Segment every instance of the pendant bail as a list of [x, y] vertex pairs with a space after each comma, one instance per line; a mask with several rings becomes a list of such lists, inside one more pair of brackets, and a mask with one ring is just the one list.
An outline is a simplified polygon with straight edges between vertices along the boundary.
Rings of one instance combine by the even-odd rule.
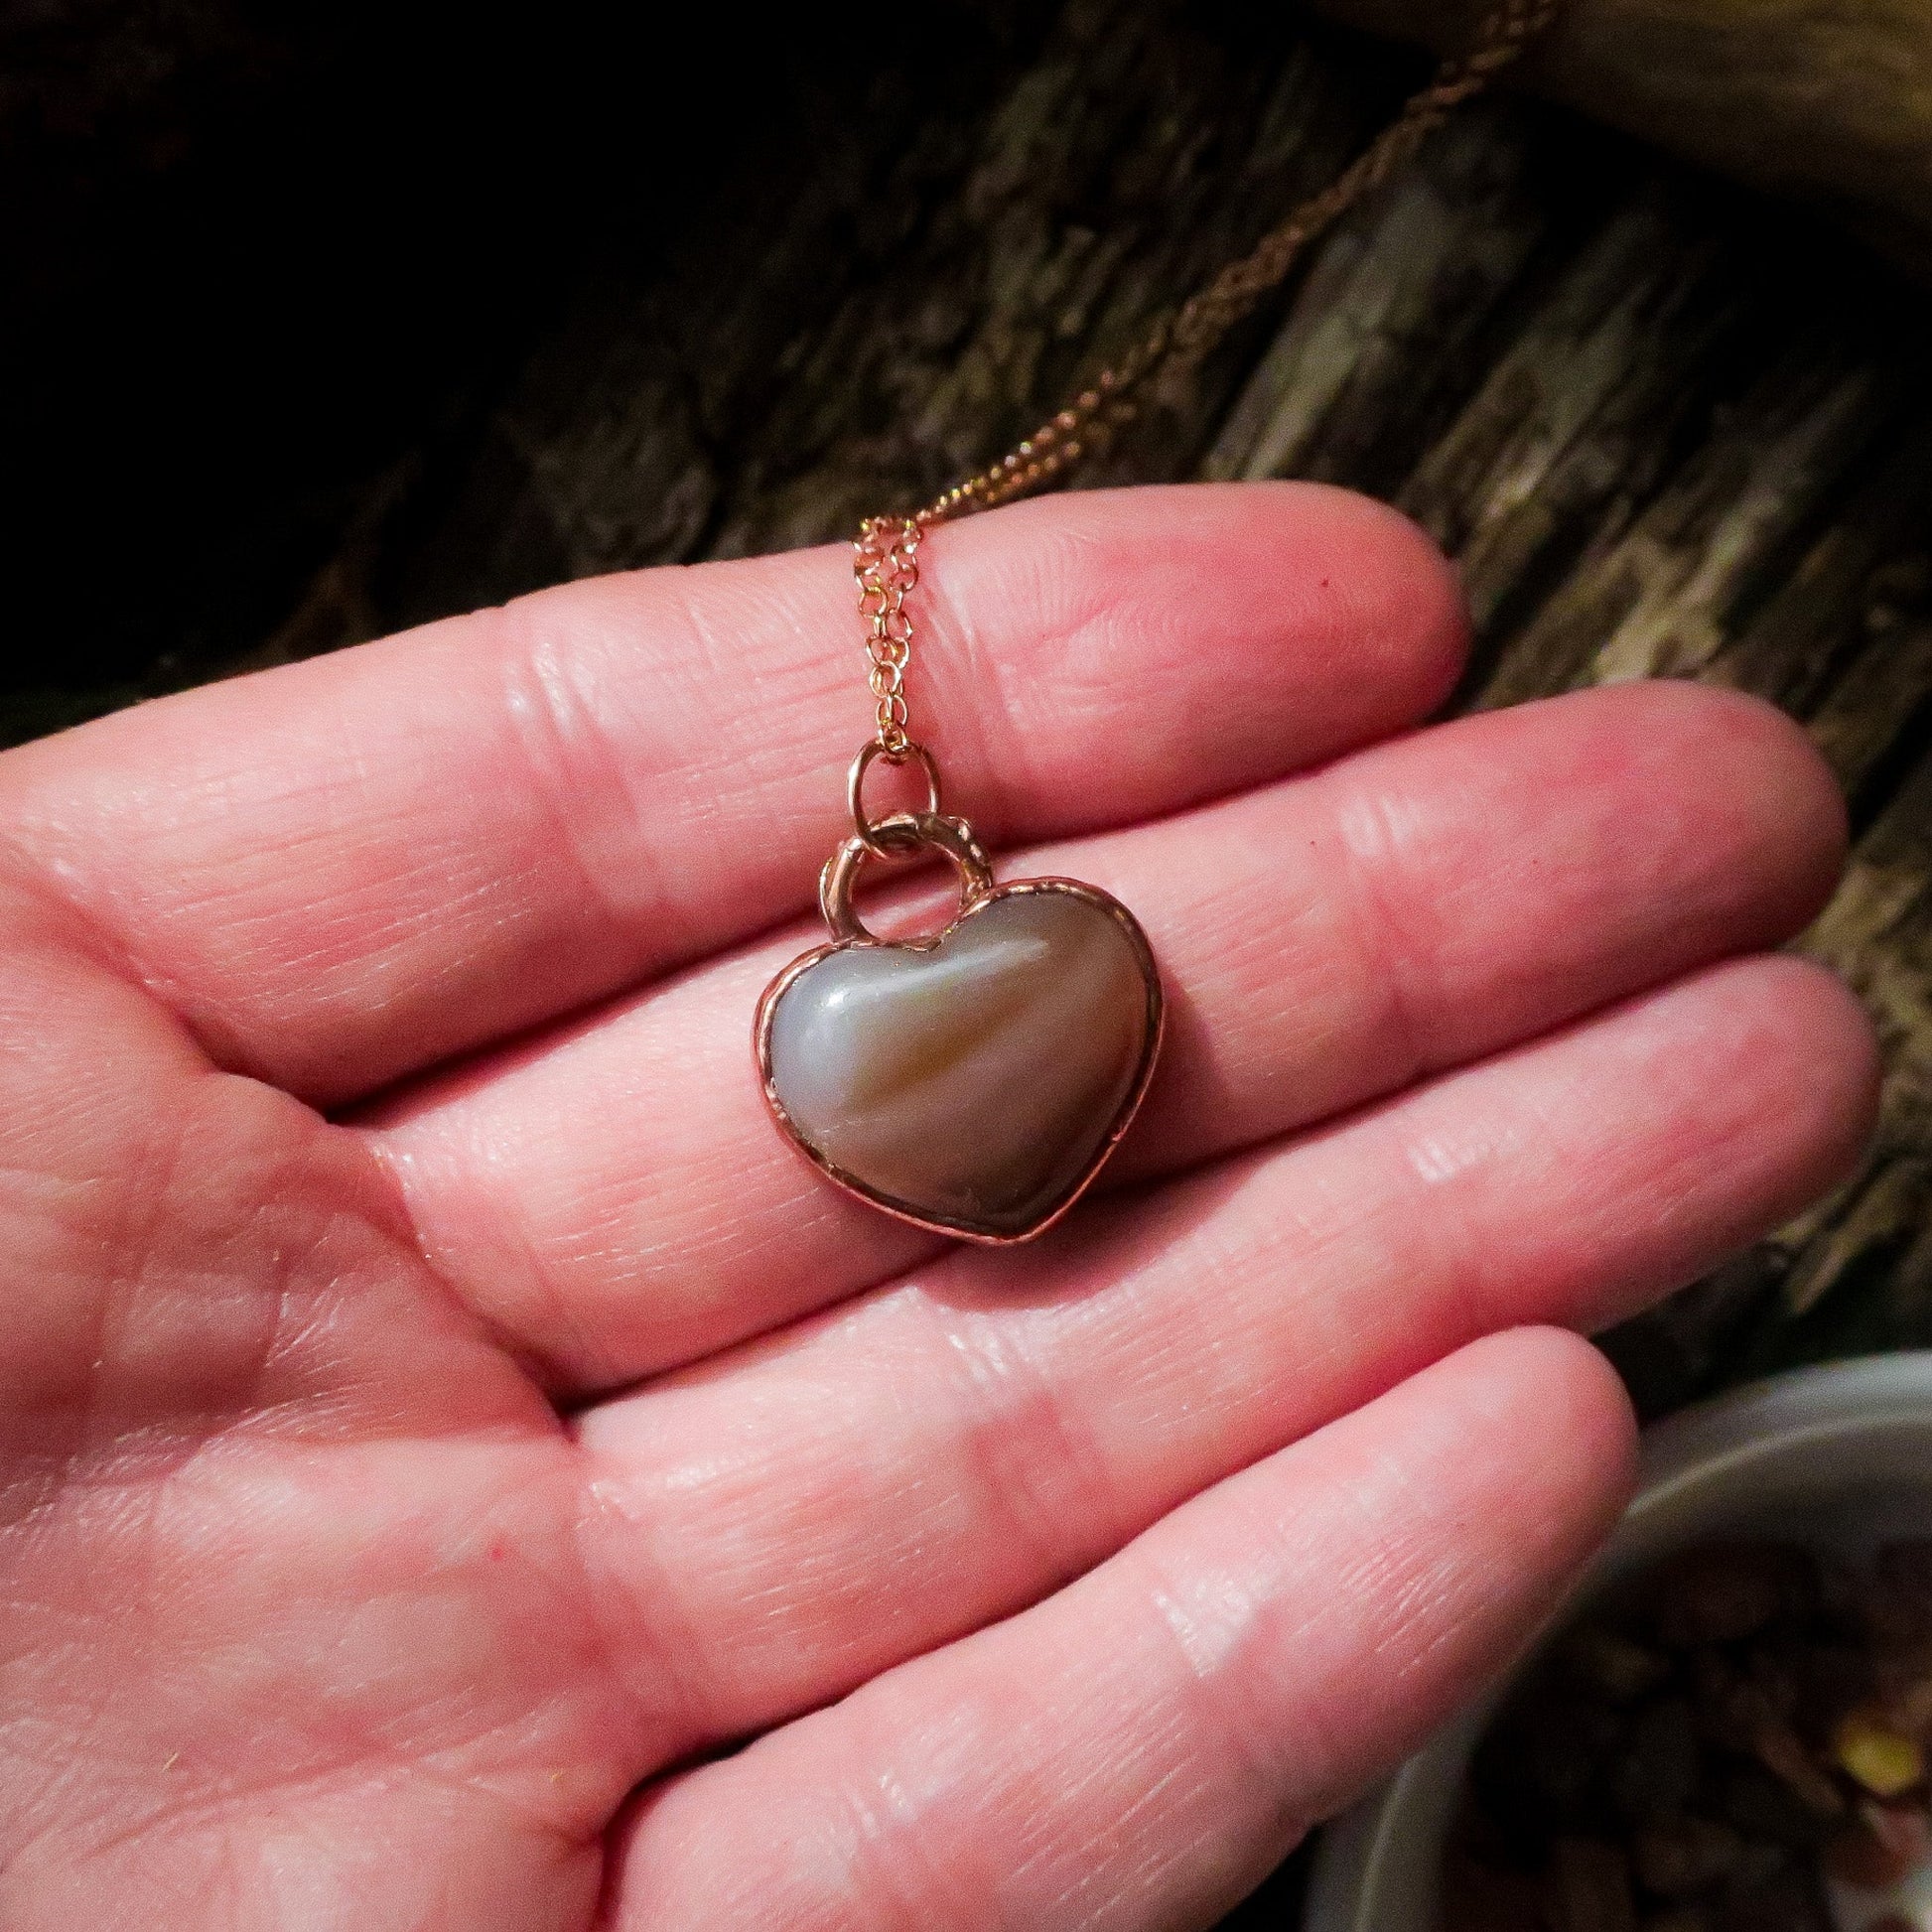
[[862, 748], [849, 768], [847, 789], [848, 807], [857, 837], [876, 858], [901, 858], [916, 850], [920, 841], [913, 839], [899, 822], [908, 816], [898, 812], [877, 821], [867, 814], [863, 796], [866, 777], [874, 761], [880, 759], [893, 767], [914, 763], [924, 776], [926, 797], [920, 816], [935, 819], [940, 816], [940, 781], [935, 760], [923, 745], [907, 739], [899, 751], [875, 738]]
[[900, 862], [934, 850], [950, 860], [959, 874], [961, 898], [957, 918], [995, 890], [992, 863], [963, 820], [922, 812], [894, 814], [844, 842], [822, 870], [819, 902], [834, 942], [878, 943], [855, 911], [851, 898], [865, 860], [877, 854]]

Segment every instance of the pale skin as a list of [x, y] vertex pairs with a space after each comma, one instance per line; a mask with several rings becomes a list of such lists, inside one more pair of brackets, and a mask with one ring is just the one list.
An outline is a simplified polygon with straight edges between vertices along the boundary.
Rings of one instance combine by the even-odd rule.
[[0, 758], [0, 1921], [14, 1932], [130, 1927], [579, 1932], [583, 1929], [1201, 1927], [1521, 1649], [1616, 1516], [1631, 1477], [1632, 1419], [1587, 1333], [1698, 1274], [1818, 1195], [1853, 1162], [1872, 1116], [1874, 1050], [1849, 995], [1779, 947], [1829, 895], [1844, 837], [1833, 785], [1795, 728], [1749, 700], [1676, 685], [1601, 690], [1418, 732], [1457, 676], [1465, 630], [1448, 570], [1394, 514], [1335, 491], [1242, 484], [1024, 504], [940, 530], [926, 546], [913, 717], [1005, 876], [1084, 877], [1135, 907], [1164, 966], [1172, 1012], [1163, 1068], [1117, 1163], [1066, 1223], [1028, 1248], [962, 1251], [839, 1195], [769, 1129], [749, 1054], [759, 987], [815, 936], [807, 910], [867, 715], [847, 560], [836, 550], [582, 583], [347, 653], [146, 707]]

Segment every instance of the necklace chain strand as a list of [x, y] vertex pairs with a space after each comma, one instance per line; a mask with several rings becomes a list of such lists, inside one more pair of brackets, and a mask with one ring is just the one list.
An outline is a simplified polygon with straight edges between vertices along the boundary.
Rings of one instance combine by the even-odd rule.
[[[919, 539], [934, 525], [1029, 494], [1063, 479], [1137, 414], [1136, 396], [1152, 379], [1190, 371], [1282, 281], [1310, 243], [1390, 176], [1450, 113], [1479, 93], [1553, 23], [1563, 0], [1504, 0], [1482, 21], [1470, 52], [1445, 60], [1433, 78], [1332, 183], [1301, 205], [1246, 255], [1228, 264], [1066, 405], [1004, 456], [910, 514], [867, 517], [855, 542], [855, 569], [874, 698], [878, 755], [897, 765], [914, 754], [903, 687], [914, 631], [906, 600], [917, 584]], [[862, 836], [872, 828], [856, 795], [853, 810]]]
[[[1150, 379], [1193, 366], [1284, 278], [1309, 241], [1390, 173], [1452, 108], [1478, 91], [1554, 16], [1559, 0], [1487, 0], [1494, 8], [1469, 55], [1449, 63], [1358, 159], [1244, 257], [1218, 273], [1040, 430], [998, 463], [911, 514], [867, 519], [854, 548], [877, 727], [848, 769], [847, 804], [854, 826], [821, 871], [819, 898], [830, 938], [780, 972], [760, 998], [753, 1035], [760, 1085], [777, 1129], [832, 1182], [876, 1207], [933, 1231], [991, 1244], [1031, 1239], [1068, 1210], [1128, 1128], [1153, 1075], [1166, 1014], [1161, 973], [1145, 933], [1129, 908], [1098, 888], [1058, 877], [1000, 882], [967, 821], [941, 812], [939, 775], [930, 752], [909, 734], [905, 688], [921, 543], [931, 526], [1057, 482], [1133, 414], [1135, 392]], [[938, 855], [959, 871], [959, 908], [943, 929], [915, 941], [881, 940], [863, 924], [852, 896], [868, 861], [908, 862]], [[877, 762], [912, 767], [924, 778], [925, 808], [872, 816], [864, 802], [867, 773]]]

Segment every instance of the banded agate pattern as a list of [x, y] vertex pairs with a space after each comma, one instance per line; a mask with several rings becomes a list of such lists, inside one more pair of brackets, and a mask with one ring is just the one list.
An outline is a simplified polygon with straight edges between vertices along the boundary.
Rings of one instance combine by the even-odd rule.
[[988, 1239], [1020, 1239], [1041, 1227], [1084, 1185], [1140, 1096], [1158, 1036], [1161, 994], [1145, 944], [1126, 911], [1098, 892], [1049, 882], [1029, 882], [990, 894], [934, 942], [850, 944], [833, 948], [802, 967], [780, 990], [765, 1023], [767, 1078], [790, 1131], [835, 1176], [879, 1203], [933, 1225]]

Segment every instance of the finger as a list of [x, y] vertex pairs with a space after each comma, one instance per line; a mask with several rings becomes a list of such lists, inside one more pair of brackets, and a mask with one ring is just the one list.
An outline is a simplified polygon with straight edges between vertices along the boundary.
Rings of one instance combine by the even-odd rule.
[[[1676, 684], [1599, 691], [1471, 720], [1366, 752], [1313, 775], [1173, 821], [1015, 862], [1096, 880], [1137, 909], [1152, 935], [1171, 993], [1164, 1065], [1114, 1176], [1167, 1172], [1297, 1127], [1734, 950], [1775, 944], [1806, 921], [1829, 891], [1843, 845], [1843, 813], [1829, 775], [1795, 727], [1759, 703]], [[564, 1391], [610, 1387], [708, 1351], [887, 1277], [936, 1244], [839, 1194], [777, 1138], [750, 1075], [749, 1021], [761, 983], [807, 940], [796, 933], [631, 1002], [571, 1033], [403, 1099], [377, 1129], [441, 1271]]]
[[[870, 724], [848, 553], [831, 550], [579, 583], [361, 649], [125, 713], [0, 760], [0, 803], [16, 850], [84, 911], [124, 966], [174, 1004], [218, 1061], [332, 1103], [764, 927], [809, 902], [820, 864], [843, 833], [843, 769]], [[1220, 485], [1085, 494], [1006, 510], [935, 532], [923, 554], [912, 697], [952, 786], [948, 799], [994, 841], [1128, 820], [1256, 781], [1388, 732], [1430, 709], [1455, 674], [1464, 628], [1447, 568], [1408, 523], [1363, 499], [1315, 486]]]
[[840, 1704], [649, 1793], [618, 1841], [609, 1895], [616, 1927], [783, 1926], [790, 1932], [890, 1923], [952, 1932], [1205, 1926], [1255, 1884], [1308, 1825], [1339, 1808], [1517, 1653], [1613, 1519], [1631, 1479], [1633, 1429], [1621, 1390], [1598, 1356], [1569, 1336], [1524, 1331], [1479, 1344], [1177, 1510], [1101, 1569], [1029, 1613], [893, 1672]]
[[1849, 994], [1815, 967], [1780, 958], [1734, 964], [1422, 1090], [1323, 1134], [1112, 1207], [1020, 1257], [959, 1250], [897, 1286], [584, 1416], [606, 1514], [595, 1548], [653, 1658], [681, 1631], [677, 1749], [748, 1731], [841, 1694], [887, 1666], [1023, 1606], [1103, 1558], [1188, 1495], [1351, 1409], [1481, 1333], [1534, 1321], [1593, 1329], [1681, 1283], [1786, 1217], [1844, 1172], [1869, 1125], [1875, 1082], [1869, 1029]]

